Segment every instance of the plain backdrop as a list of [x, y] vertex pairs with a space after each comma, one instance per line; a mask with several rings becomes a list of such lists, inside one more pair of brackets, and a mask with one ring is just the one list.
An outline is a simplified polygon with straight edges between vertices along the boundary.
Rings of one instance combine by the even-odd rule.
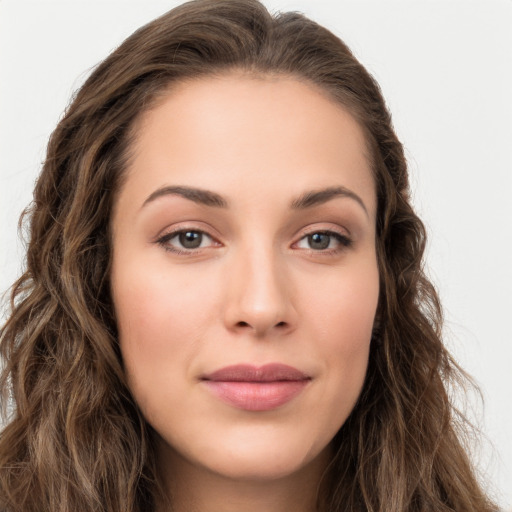
[[[440, 293], [446, 313], [446, 342], [458, 360], [481, 385], [485, 403], [483, 409], [473, 400], [474, 418], [487, 439], [478, 455], [478, 464], [502, 506], [512, 507], [512, 336], [509, 328], [512, 309], [512, 0], [449, 0], [357, 1], [331, 0], [266, 0], [270, 10], [299, 10], [339, 34], [379, 82], [392, 112], [395, 128], [406, 148], [415, 205], [426, 224], [430, 235], [427, 259], [428, 270]], [[17, 220], [23, 207], [30, 201], [32, 188], [44, 157], [47, 140], [72, 95], [83, 82], [92, 68], [136, 28], [181, 2], [172, 1], [83, 0], [0, 0], [0, 291], [5, 291], [22, 269], [24, 251], [17, 234]]]

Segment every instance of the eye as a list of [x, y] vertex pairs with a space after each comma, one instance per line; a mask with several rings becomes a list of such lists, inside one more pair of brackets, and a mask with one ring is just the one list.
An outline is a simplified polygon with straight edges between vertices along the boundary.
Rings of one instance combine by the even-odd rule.
[[183, 253], [217, 245], [211, 236], [204, 232], [199, 230], [189, 229], [183, 229], [166, 234], [157, 240], [157, 243], [164, 247], [164, 249], [177, 253]]
[[349, 238], [339, 233], [332, 231], [317, 231], [319, 232], [314, 232], [307, 235], [302, 238], [297, 242], [296, 247], [300, 249], [307, 249], [315, 251], [333, 251], [340, 250], [344, 247], [349, 247], [352, 243]]

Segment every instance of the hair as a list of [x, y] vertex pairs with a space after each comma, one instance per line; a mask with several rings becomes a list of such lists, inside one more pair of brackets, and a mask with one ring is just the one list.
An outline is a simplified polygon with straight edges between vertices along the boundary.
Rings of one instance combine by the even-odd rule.
[[381, 290], [366, 379], [356, 406], [333, 440], [334, 454], [318, 496], [319, 511], [415, 512], [432, 511], [486, 512], [496, 509], [479, 485], [467, 452], [465, 432], [466, 421], [450, 402], [449, 389], [466, 378], [444, 346], [441, 338], [442, 316], [438, 295], [423, 271], [425, 228], [411, 207], [406, 163], [402, 146], [395, 133], [378, 85], [337, 36], [297, 12], [271, 15], [258, 0], [196, 0], [177, 7], [135, 32], [98, 66], [78, 92], [49, 140], [45, 163], [36, 185], [33, 202], [24, 217], [29, 219], [26, 270], [12, 287], [9, 317], [0, 332], [3, 367], [0, 383], [4, 407], [10, 401], [13, 410], [4, 412], [7, 423], [0, 437], [0, 510], [8, 512], [56, 511], [153, 511], [159, 486], [151, 431], [130, 394], [123, 369], [109, 279], [111, 257], [110, 218], [129, 158], [137, 120], [179, 81], [238, 71], [254, 75], [276, 74], [295, 78], [316, 86], [348, 110], [364, 129], [370, 150], [377, 195], [376, 240]]

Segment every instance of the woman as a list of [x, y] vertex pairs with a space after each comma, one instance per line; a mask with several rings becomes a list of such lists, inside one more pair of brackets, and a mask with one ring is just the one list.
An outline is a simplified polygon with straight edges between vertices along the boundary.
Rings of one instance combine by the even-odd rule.
[[305, 510], [401, 510], [496, 510], [480, 489], [464, 449], [460, 421], [449, 401], [446, 386], [460, 379], [460, 372], [440, 340], [441, 316], [437, 295], [420, 268], [425, 241], [424, 228], [410, 206], [405, 159], [377, 85], [339, 39], [299, 14], [272, 16], [256, 0], [198, 1], [177, 8], [133, 34], [91, 74], [53, 134], [31, 212], [27, 270], [13, 290], [13, 312], [2, 331], [3, 395], [12, 394], [16, 409], [0, 440], [0, 502], [4, 510]]

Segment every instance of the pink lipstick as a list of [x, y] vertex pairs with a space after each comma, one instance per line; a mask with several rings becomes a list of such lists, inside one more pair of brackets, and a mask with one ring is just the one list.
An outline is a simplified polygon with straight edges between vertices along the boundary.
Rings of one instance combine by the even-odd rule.
[[258, 367], [243, 364], [226, 367], [204, 376], [201, 380], [208, 388], [212, 392], [220, 399], [232, 406], [249, 411], [265, 411], [274, 409], [287, 403], [300, 393], [307, 385], [311, 381], [311, 377], [296, 369], [287, 365], [277, 363], [273, 363]]

